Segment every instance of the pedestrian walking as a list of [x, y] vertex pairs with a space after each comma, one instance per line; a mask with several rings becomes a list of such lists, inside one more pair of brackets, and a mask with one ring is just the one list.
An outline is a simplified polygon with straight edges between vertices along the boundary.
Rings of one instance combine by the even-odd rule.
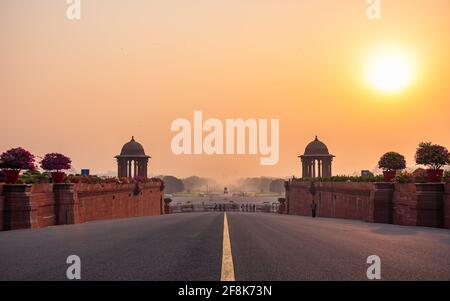
[[313, 199], [312, 202], [310, 206], [312, 214], [312, 217], [315, 218], [316, 216], [317, 205]]

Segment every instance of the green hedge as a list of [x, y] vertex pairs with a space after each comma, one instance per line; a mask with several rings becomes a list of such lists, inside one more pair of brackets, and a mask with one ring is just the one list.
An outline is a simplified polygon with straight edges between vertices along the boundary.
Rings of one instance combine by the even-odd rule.
[[295, 179], [298, 180], [308, 182], [383, 182], [384, 180], [383, 176], [381, 175], [365, 176], [352, 176], [338, 175], [336, 176], [329, 177], [315, 178], [307, 178]]

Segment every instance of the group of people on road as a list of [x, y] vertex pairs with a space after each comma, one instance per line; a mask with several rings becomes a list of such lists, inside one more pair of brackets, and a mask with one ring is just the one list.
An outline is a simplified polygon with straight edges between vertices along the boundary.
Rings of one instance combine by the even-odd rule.
[[241, 204], [239, 208], [239, 205], [237, 204], [215, 204], [214, 209], [214, 211], [226, 211], [228, 210], [233, 211], [237, 211], [240, 209], [240, 211], [245, 212], [256, 212], [256, 204]]

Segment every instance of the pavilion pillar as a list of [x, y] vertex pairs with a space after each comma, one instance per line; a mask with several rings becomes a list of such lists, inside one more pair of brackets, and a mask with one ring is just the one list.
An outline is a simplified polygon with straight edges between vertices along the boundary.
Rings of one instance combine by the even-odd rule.
[[332, 176], [331, 161], [331, 159], [328, 164], [328, 168], [329, 176], [331, 177]]
[[317, 175], [320, 179], [322, 176], [322, 162], [319, 158], [319, 160], [317, 160], [317, 169], [318, 175]]
[[135, 176], [138, 177], [140, 177], [142, 173], [141, 172], [141, 160], [137, 160], [136, 162], [135, 160], [136, 168], [136, 172]]
[[332, 175], [332, 170], [331, 165], [332, 159], [330, 159], [328, 164], [329, 176], [330, 178]]
[[143, 175], [146, 179], [148, 176], [148, 159], [146, 159], [143, 165], [144, 173], [143, 171]]
[[316, 168], [315, 165], [315, 161], [314, 159], [311, 161], [312, 175], [311, 174], [312, 178], [315, 178], [315, 171], [316, 173], [315, 168]]
[[147, 178], [147, 166], [148, 160], [142, 160], [140, 163], [140, 176], [144, 178]]
[[306, 165], [304, 160], [302, 158], [302, 177], [304, 178], [306, 175]]

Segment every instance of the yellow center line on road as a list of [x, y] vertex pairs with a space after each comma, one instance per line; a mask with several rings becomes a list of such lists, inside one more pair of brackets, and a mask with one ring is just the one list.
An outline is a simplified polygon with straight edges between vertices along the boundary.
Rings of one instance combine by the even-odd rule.
[[229, 232], [226, 211], [224, 214], [224, 221], [223, 244], [222, 264], [221, 277], [221, 281], [235, 281], [234, 267], [233, 262]]

